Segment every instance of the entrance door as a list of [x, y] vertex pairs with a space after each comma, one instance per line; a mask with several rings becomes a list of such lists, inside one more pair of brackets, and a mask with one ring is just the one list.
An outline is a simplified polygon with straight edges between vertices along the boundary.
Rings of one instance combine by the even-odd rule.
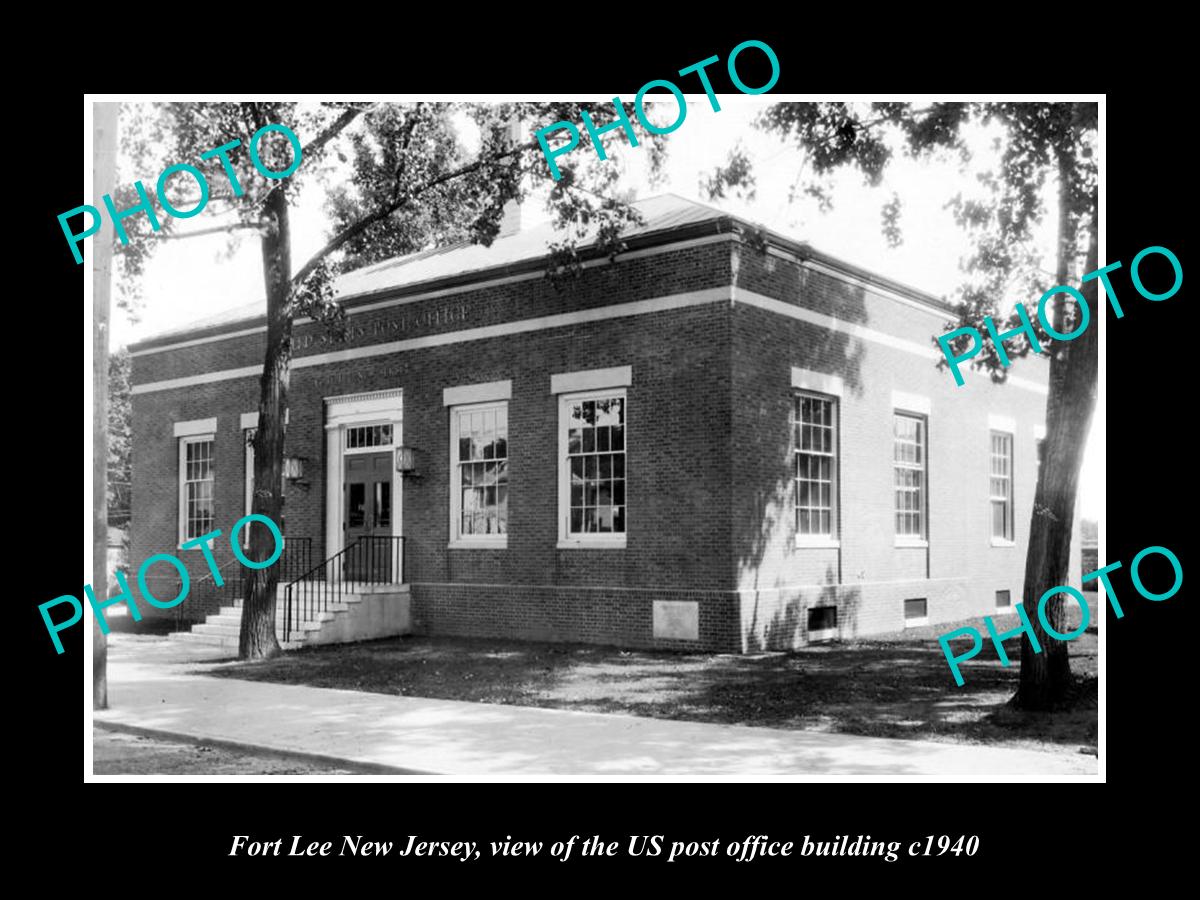
[[345, 577], [350, 580], [386, 583], [391, 582], [393, 548], [392, 533], [392, 475], [391, 471], [392, 453], [348, 454], [345, 459], [344, 547], [348, 548], [345, 557]]

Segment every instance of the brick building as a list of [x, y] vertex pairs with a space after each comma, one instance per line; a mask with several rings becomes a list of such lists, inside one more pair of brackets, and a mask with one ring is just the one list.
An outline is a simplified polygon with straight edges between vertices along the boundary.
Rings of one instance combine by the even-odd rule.
[[[287, 434], [288, 475], [283, 531], [318, 562], [371, 535], [403, 536], [403, 557], [388, 578], [408, 585], [413, 632], [747, 652], [985, 615], [1019, 600], [1046, 394], [1045, 359], [1022, 360], [1004, 386], [977, 375], [960, 388], [940, 369], [932, 339], [952, 316], [944, 302], [708, 207], [667, 195], [639, 202], [645, 220], [616, 259], [590, 258], [581, 276], [557, 287], [544, 277], [549, 226], [501, 235], [491, 247], [461, 246], [425, 252], [349, 273], [337, 285], [350, 325], [342, 340], [307, 319], [296, 324]], [[248, 509], [250, 457], [245, 438], [255, 422], [266, 325], [260, 308], [196, 324], [134, 345], [132, 564], [219, 526], [225, 532]], [[197, 579], [207, 570], [199, 553], [182, 554]], [[215, 544], [218, 562], [229, 563], [225, 539]]]

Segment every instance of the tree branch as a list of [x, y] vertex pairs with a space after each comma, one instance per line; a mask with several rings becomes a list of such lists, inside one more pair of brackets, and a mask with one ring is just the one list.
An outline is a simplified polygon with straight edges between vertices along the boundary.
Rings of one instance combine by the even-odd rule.
[[334, 138], [338, 136], [348, 125], [365, 111], [361, 108], [351, 108], [344, 111], [329, 127], [306, 146], [302, 146], [302, 157], [308, 156], [319, 151]]
[[348, 226], [313, 255], [297, 272], [290, 281], [293, 289], [300, 285], [324, 258], [377, 222], [382, 220], [428, 191], [457, 178], [467, 175], [495, 162], [537, 147], [540, 143], [535, 139], [489, 157], [478, 159], [457, 169], [434, 178], [401, 196], [393, 195], [393, 200]]

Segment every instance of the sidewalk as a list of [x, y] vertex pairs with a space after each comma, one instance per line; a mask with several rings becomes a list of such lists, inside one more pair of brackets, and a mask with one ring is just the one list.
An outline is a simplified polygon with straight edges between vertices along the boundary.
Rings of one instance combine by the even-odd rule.
[[416, 698], [209, 677], [202, 673], [217, 664], [215, 651], [154, 638], [114, 634], [108, 659], [110, 709], [95, 714], [95, 723], [343, 760], [399, 772], [475, 776], [699, 776], [730, 777], [804, 775], [928, 776], [962, 780], [1096, 774], [1095, 757], [968, 745], [683, 722], [636, 717]]

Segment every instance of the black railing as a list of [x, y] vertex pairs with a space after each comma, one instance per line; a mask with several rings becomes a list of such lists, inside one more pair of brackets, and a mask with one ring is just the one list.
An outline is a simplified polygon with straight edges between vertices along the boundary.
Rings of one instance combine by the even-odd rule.
[[[223, 583], [217, 586], [213, 572], [209, 571], [202, 577], [193, 581], [188, 599], [175, 608], [176, 630], [180, 630], [184, 621], [197, 622], [223, 607], [238, 606], [244, 597], [247, 570], [236, 558], [232, 558], [217, 568]], [[286, 584], [312, 567], [312, 539], [308, 537], [284, 537], [284, 549], [274, 565], [278, 567], [278, 584]], [[174, 578], [176, 589], [174, 595], [178, 595], [178, 579]]]
[[284, 597], [283, 640], [290, 641], [292, 632], [300, 627], [301, 623], [314, 620], [318, 614], [329, 611], [330, 604], [340, 603], [344, 595], [358, 592], [365, 586], [404, 583], [404, 540], [402, 536], [363, 536], [343, 550], [302, 574], [285, 586]]

